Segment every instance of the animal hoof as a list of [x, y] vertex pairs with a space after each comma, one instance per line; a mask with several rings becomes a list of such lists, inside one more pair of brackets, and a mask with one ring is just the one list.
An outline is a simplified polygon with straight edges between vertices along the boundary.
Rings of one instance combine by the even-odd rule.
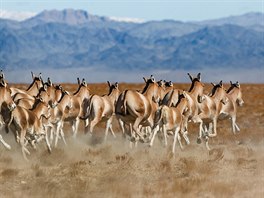
[[197, 144], [201, 144], [201, 138], [197, 138]]
[[5, 147], [9, 150], [11, 150], [11, 146], [9, 145], [8, 145]]

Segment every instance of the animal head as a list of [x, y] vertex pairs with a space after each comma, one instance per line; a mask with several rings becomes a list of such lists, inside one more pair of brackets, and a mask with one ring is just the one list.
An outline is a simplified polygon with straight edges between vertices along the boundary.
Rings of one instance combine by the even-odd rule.
[[33, 78], [33, 83], [31, 84], [35, 84], [38, 89], [40, 89], [44, 84], [43, 80], [41, 76], [41, 73], [38, 74], [40, 75], [36, 76], [31, 70], [32, 80]]
[[228, 100], [228, 97], [227, 99], [225, 89], [223, 85], [222, 80], [217, 84], [211, 83], [213, 86], [213, 87], [210, 94], [208, 95], [212, 97], [216, 97], [224, 104], [226, 104]]
[[165, 87], [173, 87], [173, 85], [172, 81], [165, 81]]
[[151, 75], [150, 78], [147, 78], [143, 77], [144, 80], [146, 84], [149, 83], [155, 83], [155, 79], [153, 75]]
[[199, 73], [198, 72], [197, 77], [194, 78], [190, 73], [187, 73], [192, 82], [191, 87], [190, 86], [189, 92], [196, 91], [197, 91], [198, 96], [198, 100], [199, 102], [199, 97], [202, 97], [203, 93], [204, 85], [201, 81], [201, 73]]
[[162, 97], [162, 93], [160, 88], [158, 84], [155, 80], [154, 76], [152, 75], [151, 74], [150, 78], [147, 78], [143, 77], [143, 78], [145, 82], [146, 83], [144, 88], [142, 92], [143, 95], [144, 93], [147, 97], [152, 99], [155, 103], [159, 103]]
[[6, 83], [5, 78], [3, 73], [1, 70], [0, 79], [0, 106], [4, 103], [5, 103], [10, 111], [11, 111], [16, 108], [16, 105], [13, 100], [11, 96], [11, 91], [9, 87], [7, 85], [7, 81]]
[[236, 101], [239, 106], [243, 106], [244, 102], [244, 100], [242, 98], [242, 92], [241, 87], [238, 81], [236, 83], [232, 83], [232, 81], [230, 81], [231, 86], [230, 87], [227, 92], [228, 94], [231, 93], [235, 93], [236, 97]]

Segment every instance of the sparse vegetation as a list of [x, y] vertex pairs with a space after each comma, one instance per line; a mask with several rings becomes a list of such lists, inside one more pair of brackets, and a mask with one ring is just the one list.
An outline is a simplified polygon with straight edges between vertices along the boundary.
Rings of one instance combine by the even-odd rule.
[[[57, 149], [53, 149], [51, 155], [46, 151], [44, 144], [37, 145], [37, 150], [30, 149], [31, 153], [29, 162], [24, 161], [19, 147], [11, 134], [1, 133], [6, 141], [12, 146], [12, 151], [7, 151], [0, 145], [0, 197], [91, 197], [264, 197], [263, 169], [264, 165], [264, 140], [263, 136], [264, 122], [263, 111], [264, 113], [263, 96], [264, 85], [241, 84], [245, 103], [244, 107], [239, 107], [237, 119], [241, 131], [235, 135], [231, 131], [229, 119], [218, 123], [218, 136], [210, 140], [212, 151], [207, 151], [203, 144], [196, 144], [198, 126], [191, 123], [189, 129], [190, 145], [184, 145], [183, 151], [176, 145], [176, 154], [171, 156], [171, 148], [165, 148], [158, 142], [151, 148], [144, 144], [139, 144], [138, 148], [130, 149], [128, 140], [125, 143], [120, 132], [115, 140], [111, 135], [106, 143], [102, 143], [104, 132], [104, 126], [99, 124], [92, 137], [88, 134], [84, 135], [82, 123], [76, 140], [71, 139], [70, 126], [66, 124], [66, 130], [65, 134], [68, 141], [68, 146], [60, 143]], [[107, 84], [89, 84], [92, 93], [101, 95], [107, 93]], [[120, 83], [120, 90], [128, 89], [142, 89], [143, 84], [124, 84]], [[66, 89], [72, 92], [77, 89], [77, 85], [63, 84]], [[188, 90], [189, 84], [176, 84], [173, 86]], [[113, 127], [116, 132], [120, 131], [117, 123], [114, 119]], [[205, 90], [209, 90], [211, 85], [206, 85]], [[173, 138], [169, 137], [169, 147]], [[15, 85], [21, 88], [22, 85]]]

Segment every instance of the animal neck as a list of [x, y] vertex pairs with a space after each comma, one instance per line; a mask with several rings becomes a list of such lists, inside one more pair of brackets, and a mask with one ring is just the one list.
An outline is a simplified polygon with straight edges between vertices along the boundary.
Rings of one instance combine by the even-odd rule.
[[87, 87], [82, 86], [82, 88], [81, 86], [75, 94], [74, 92], [74, 96], [77, 96], [81, 98], [82, 101], [86, 96], [88, 99], [89, 95], [89, 91], [85, 88]]
[[157, 97], [156, 97], [158, 93], [157, 92], [157, 91], [154, 86], [154, 84], [150, 84], [152, 85], [145, 85], [148, 86], [147, 88], [145, 87], [142, 93], [149, 101], [151, 101], [158, 102], [156, 101], [155, 101]]
[[64, 93], [62, 96], [61, 101], [60, 99], [59, 104], [63, 109], [69, 104], [70, 96], [68, 94]]
[[40, 87], [38, 87], [37, 82], [33, 81], [26, 91], [29, 92], [27, 93], [33, 96], [36, 96], [38, 94], [39, 90]]
[[203, 91], [203, 87], [195, 85], [193, 82], [192, 85], [189, 91], [189, 94], [193, 96], [197, 101], [198, 95], [202, 95]]
[[39, 120], [43, 114], [42, 104], [41, 106], [39, 102], [35, 107], [36, 108], [32, 109], [32, 113], [33, 111]]
[[232, 90], [227, 93], [230, 99], [233, 99], [231, 100], [236, 101], [238, 97], [239, 91], [238, 89], [233, 88]]
[[186, 99], [182, 99], [176, 106], [179, 110], [182, 115], [187, 106], [187, 100]]
[[113, 104], [114, 103], [117, 101], [119, 94], [119, 90], [115, 89], [113, 89], [108, 95], [108, 96]]

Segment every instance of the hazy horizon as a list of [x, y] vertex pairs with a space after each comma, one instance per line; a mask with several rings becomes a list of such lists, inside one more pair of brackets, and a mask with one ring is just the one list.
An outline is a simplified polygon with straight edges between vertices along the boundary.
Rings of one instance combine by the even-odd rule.
[[37, 1], [37, 2], [21, 0], [15, 0], [9, 1], [5, 0], [1, 0], [1, 12], [6, 11], [15, 12], [38, 13], [44, 10], [51, 10], [55, 9], [59, 10], [68, 9], [81, 9], [95, 15], [118, 18], [139, 19], [146, 21], [155, 20], [164, 20], [168, 19], [184, 21], [197, 21], [221, 18], [226, 17], [244, 14], [250, 12], [259, 12], [263, 13], [264, 8], [263, 1], [259, 0], [253, 1], [241, 1], [237, 0], [227, 1], [211, 0], [213, 1], [201, 0], [196, 1], [194, 0], [190, 0], [182, 1], [178, 0], [174, 1], [168, 0], [163, 1], [157, 0], [145, 1], [147, 0], [139, 1], [134, 1], [128, 0], [120, 1], [116, 0], [110, 1], [101, 0], [88, 2], [81, 0], [76, 1], [73, 3], [60, 0], [54, 1], [49, 0], [45, 1]]

